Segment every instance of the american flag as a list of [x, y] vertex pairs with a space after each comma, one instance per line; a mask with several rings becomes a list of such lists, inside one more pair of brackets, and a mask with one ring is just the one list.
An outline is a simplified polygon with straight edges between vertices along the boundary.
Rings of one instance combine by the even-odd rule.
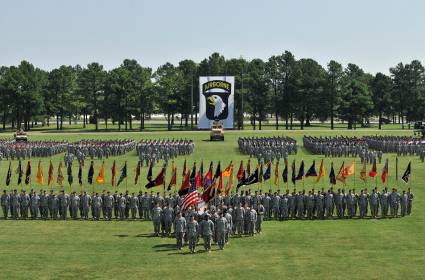
[[197, 180], [193, 179], [191, 181], [191, 185], [188, 194], [185, 196], [184, 197], [182, 201], [182, 211], [184, 211], [189, 207], [197, 203], [198, 201], [198, 195], [196, 185], [196, 181]]

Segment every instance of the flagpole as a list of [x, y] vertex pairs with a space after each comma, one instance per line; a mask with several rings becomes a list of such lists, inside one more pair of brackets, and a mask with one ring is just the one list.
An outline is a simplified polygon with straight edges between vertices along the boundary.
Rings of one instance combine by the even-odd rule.
[[398, 156], [396, 156], [396, 185], [398, 188]]

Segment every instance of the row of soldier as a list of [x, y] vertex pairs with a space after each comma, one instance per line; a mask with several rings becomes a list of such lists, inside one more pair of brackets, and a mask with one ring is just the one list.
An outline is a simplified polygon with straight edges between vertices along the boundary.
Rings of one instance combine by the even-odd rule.
[[362, 151], [368, 151], [368, 146], [366, 142], [359, 138], [355, 137], [340, 136], [330, 137], [326, 137], [304, 136], [303, 141], [304, 148], [307, 149], [310, 153], [324, 155], [327, 157], [355, 157], [359, 156]]
[[411, 156], [415, 155], [420, 157], [421, 161], [424, 162], [425, 156], [425, 144], [422, 140], [412, 136], [366, 136], [363, 137], [370, 147], [376, 150], [381, 150], [385, 152], [392, 153], [397, 153], [398, 156]]
[[[260, 212], [260, 206], [264, 208], [264, 219], [315, 218], [329, 218], [334, 216], [334, 211], [339, 218], [345, 217], [354, 218], [358, 213], [361, 218], [367, 217], [370, 209], [370, 216], [375, 218], [379, 216], [383, 218], [389, 215], [393, 217], [410, 215], [414, 196], [410, 189], [399, 194], [395, 188], [390, 192], [385, 188], [379, 193], [375, 187], [370, 194], [366, 189], [361, 189], [358, 194], [353, 188], [346, 192], [343, 188], [335, 191], [331, 187], [327, 192], [323, 189], [319, 191], [312, 190], [308, 192], [302, 191], [269, 192], [263, 194], [261, 190], [254, 193], [248, 191], [226, 196], [218, 195], [209, 202], [210, 209], [218, 209], [225, 206], [230, 212], [241, 204]], [[103, 190], [102, 194], [94, 193], [90, 195], [85, 192], [79, 194], [73, 193], [69, 195], [64, 192], [56, 194], [52, 191], [48, 195], [45, 190], [37, 194], [32, 190], [28, 195], [24, 189], [20, 194], [15, 190], [9, 195], [5, 190], [1, 197], [1, 205], [6, 218], [10, 212], [14, 219], [20, 218], [27, 219], [29, 210], [33, 218], [37, 218], [39, 213], [44, 220], [49, 212], [51, 219], [61, 218], [66, 220], [68, 208], [71, 217], [75, 219], [79, 218], [88, 219], [90, 211], [92, 219], [99, 220], [102, 215], [104, 219], [111, 220], [113, 215], [117, 219], [133, 219], [150, 220], [154, 214], [153, 210], [155, 205], [163, 209], [167, 206], [175, 213], [180, 211], [182, 200], [177, 194], [162, 197], [159, 192], [155, 195], [139, 192], [139, 194], [120, 193], [116, 192], [112, 194]], [[380, 208], [381, 214], [377, 213]]]
[[[96, 158], [99, 159], [107, 158], [111, 156], [118, 156], [123, 155], [133, 150], [136, 146], [135, 140], [128, 139], [126, 140], [83, 140], [76, 142], [67, 144], [67, 155], [77, 156], [78, 161], [84, 161], [84, 159], [89, 158], [92, 160]], [[64, 162], [67, 162], [66, 158]]]
[[194, 148], [194, 144], [193, 140], [181, 139], [152, 139], [147, 140], [142, 140], [137, 144], [136, 151], [139, 158], [142, 164], [145, 163], [147, 167], [150, 163], [154, 164], [162, 160], [164, 160], [166, 164], [170, 160], [182, 155], [189, 155], [193, 153]]
[[288, 137], [276, 136], [271, 137], [240, 137], [238, 140], [239, 149], [242, 154], [247, 154], [251, 157], [257, 158], [258, 162], [266, 162], [283, 159], [287, 159], [289, 155], [293, 155], [297, 154], [298, 147], [295, 139]]
[[0, 143], [0, 159], [13, 160], [22, 160], [29, 159], [33, 157], [50, 157], [65, 151], [67, 146], [67, 141], [38, 141], [18, 142], [14, 140], [2, 140]]

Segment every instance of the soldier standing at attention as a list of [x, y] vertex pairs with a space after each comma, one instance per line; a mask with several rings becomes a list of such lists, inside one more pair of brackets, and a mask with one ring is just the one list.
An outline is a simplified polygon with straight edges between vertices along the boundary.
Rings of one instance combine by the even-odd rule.
[[94, 220], [97, 220], [97, 222], [100, 218], [102, 206], [102, 200], [98, 193], [96, 193], [94, 198], [93, 199], [92, 204], [93, 202], [94, 212]]
[[199, 225], [197, 221], [195, 220], [193, 214], [190, 218], [189, 222], [187, 224], [187, 228], [186, 233], [187, 231], [188, 239], [189, 249], [191, 253], [195, 253], [196, 241], [197, 243], [199, 229]]
[[49, 210], [48, 203], [48, 194], [47, 196], [45, 189], [40, 197], [40, 201], [41, 217], [43, 220], [47, 220], [48, 218], [48, 208]]
[[414, 196], [413, 193], [412, 193], [410, 188], [408, 188], [407, 195], [408, 198], [407, 203], [407, 215], [410, 215], [411, 213]]
[[224, 250], [225, 240], [225, 236], [227, 228], [227, 220], [224, 216], [223, 218], [223, 214], [220, 210], [218, 219], [216, 221], [216, 227], [217, 241], [218, 245], [221, 250]]
[[264, 206], [262, 204], [258, 204], [257, 209], [257, 218], [256, 222], [255, 229], [258, 234], [260, 234], [262, 230], [262, 223], [264, 218], [265, 210]]
[[51, 191], [51, 193], [49, 197], [49, 206], [51, 210], [50, 214], [52, 219], [57, 220], [58, 216], [59, 206], [59, 200], [58, 196]]
[[[184, 239], [184, 235], [186, 228], [186, 220], [183, 216], [182, 218], [181, 212], [178, 212], [177, 216], [175, 220], [175, 226], [176, 246], [178, 250], [181, 250], [183, 246]], [[156, 236], [160, 235], [159, 234], [159, 221], [158, 224], [158, 228], [156, 228], [154, 216], [153, 215], [154, 227], [154, 231]], [[154, 209], [154, 214], [156, 208], [159, 208], [158, 203], [157, 205]]]
[[28, 194], [27, 195], [25, 190], [23, 190], [23, 191], [20, 198], [21, 213], [21, 217], [24, 219], [28, 218], [28, 210], [30, 202], [30, 198]]
[[169, 236], [171, 233], [172, 225], [173, 221], [174, 211], [167, 203], [163, 210], [164, 226], [164, 231], [166, 236]]
[[139, 200], [137, 196], [136, 196], [134, 192], [133, 192], [130, 198], [130, 204], [131, 216], [134, 222], [136, 220], [137, 216], [137, 210], [139, 205], [138, 204]]
[[12, 218], [14, 219], [18, 219], [19, 217], [20, 202], [20, 198], [19, 194], [18, 194], [16, 189], [15, 189], [12, 196], [11, 197], [12, 213]]
[[160, 208], [158, 202], [153, 209], [152, 214], [152, 219], [153, 223], [154, 231], [155, 236], [159, 236], [160, 231], [161, 219], [162, 213], [162, 209]]
[[389, 197], [391, 209], [391, 216], [394, 218], [398, 217], [397, 216], [399, 204], [399, 199], [400, 201], [399, 195], [397, 192], [397, 191], [394, 187]]
[[[226, 245], [229, 241], [230, 235], [232, 231], [233, 227], [232, 215], [229, 212], [227, 208], [224, 208], [223, 211], [224, 216], [227, 220], [227, 228], [225, 238]], [[262, 206], [260, 203], [259, 206], [261, 205]]]
[[127, 200], [126, 200], [125, 196], [121, 195], [123, 194], [121, 192], [118, 198], [119, 204], [119, 216], [120, 220], [124, 220], [125, 218], [125, 214], [126, 204]]
[[249, 211], [248, 216], [249, 214], [248, 236], [254, 236], [255, 225], [257, 220], [257, 213], [255, 209], [253, 208], [252, 207]]
[[240, 238], [244, 231], [244, 220], [245, 210], [242, 206], [242, 203], [241, 203], [235, 208], [236, 228], [237, 232]]
[[200, 226], [200, 230], [202, 237], [204, 241], [204, 246], [205, 250], [209, 253], [211, 250], [211, 240], [214, 230], [214, 223], [210, 220], [208, 215], [204, 215], [204, 219], [201, 223]]
[[103, 202], [106, 213], [106, 217], [108, 221], [111, 221], [112, 219], [112, 209], [115, 203], [114, 202], [114, 197], [110, 194], [109, 190], [105, 196], [104, 195], [104, 200]]
[[85, 192], [84, 192], [81, 198], [81, 205], [82, 211], [81, 218], [87, 220], [88, 218], [90, 206], [90, 196]]
[[78, 211], [80, 202], [80, 198], [79, 197], [76, 193], [77, 192], [73, 192], [73, 194], [71, 198], [71, 216], [74, 220], [78, 218]]
[[8, 218], [8, 214], [10, 201], [10, 197], [7, 193], [5, 189], [1, 197], [1, 206], [3, 211], [4, 219], [6, 220]]
[[403, 189], [401, 196], [400, 197], [400, 201], [401, 211], [400, 213], [403, 218], [406, 215], [407, 211], [408, 196], [404, 190]]
[[69, 198], [68, 194], [67, 194], [63, 191], [61, 191], [61, 193], [59, 196], [59, 204], [61, 211], [61, 219], [66, 220], [67, 216], [67, 209], [69, 205]]

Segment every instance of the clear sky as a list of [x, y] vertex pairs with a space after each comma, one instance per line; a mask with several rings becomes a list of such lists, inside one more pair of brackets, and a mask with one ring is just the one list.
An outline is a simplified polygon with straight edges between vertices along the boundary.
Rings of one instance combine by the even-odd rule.
[[109, 0], [0, 0], [0, 65], [17, 65], [23, 58], [44, 69], [49, 70], [63, 64], [75, 65], [98, 61], [108, 69], [116, 67], [126, 58], [136, 58], [142, 65], [154, 68], [168, 61], [174, 63], [189, 58], [198, 62], [217, 50], [227, 58], [237, 57], [265, 59], [289, 49], [297, 58], [310, 57], [325, 65], [331, 58], [345, 64], [349, 62], [356, 63], [366, 71], [373, 73], [380, 72], [388, 73], [388, 68], [401, 61], [408, 62], [415, 58], [425, 63], [425, 0], [297, 0], [292, 1], [217, 0], [213, 1], [193, 0], [153, 0], [149, 1]]

